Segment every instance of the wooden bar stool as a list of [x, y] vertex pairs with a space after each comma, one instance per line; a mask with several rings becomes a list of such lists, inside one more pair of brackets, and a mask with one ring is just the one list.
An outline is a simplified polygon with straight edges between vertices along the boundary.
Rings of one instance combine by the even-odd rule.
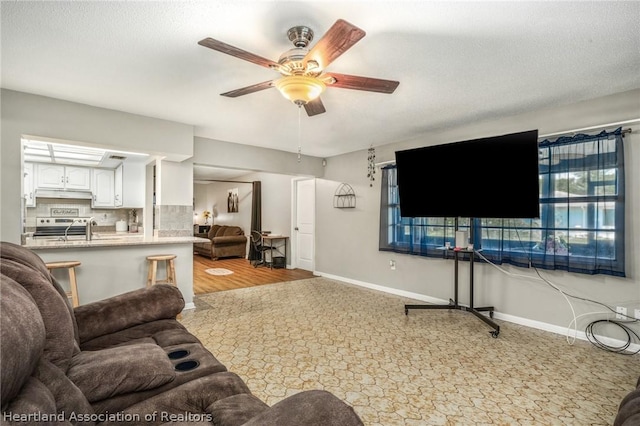
[[51, 262], [45, 264], [49, 271], [56, 269], [68, 269], [69, 279], [69, 283], [70, 291], [66, 293], [68, 298], [69, 296], [72, 301], [72, 306], [75, 307], [79, 306], [79, 300], [78, 296], [76, 276], [75, 271], [75, 267], [80, 266], [82, 262], [78, 261], [58, 261], [56, 262]]
[[[149, 263], [148, 268], [148, 273], [146, 286], [150, 287], [155, 284], [171, 284], [177, 287], [175, 268], [174, 259], [178, 256], [174, 255], [168, 254], [166, 255], [151, 255], [146, 258]], [[166, 261], [166, 278], [163, 280], [157, 280], [157, 269], [159, 261]]]

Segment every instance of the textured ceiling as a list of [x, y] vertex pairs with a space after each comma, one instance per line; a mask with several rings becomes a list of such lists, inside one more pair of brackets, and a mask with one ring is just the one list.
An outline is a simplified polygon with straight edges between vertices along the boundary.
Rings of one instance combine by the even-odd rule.
[[340, 17], [364, 29], [368, 35], [329, 66], [328, 71], [401, 81], [397, 91], [390, 95], [330, 88], [321, 96], [328, 113], [309, 118], [301, 111], [302, 151], [306, 154], [324, 157], [409, 139], [431, 130], [599, 97], [640, 87], [640, 2], [481, 2], [374, 1], [318, 2], [247, 1], [175, 2], [1, 2], [2, 87], [194, 125], [196, 136], [296, 152], [298, 143], [298, 108], [270, 89], [233, 99], [218, 94], [278, 77], [275, 72], [197, 45], [198, 41], [209, 36], [273, 60], [292, 46], [285, 35], [290, 27], [303, 24], [313, 28], [317, 40]]

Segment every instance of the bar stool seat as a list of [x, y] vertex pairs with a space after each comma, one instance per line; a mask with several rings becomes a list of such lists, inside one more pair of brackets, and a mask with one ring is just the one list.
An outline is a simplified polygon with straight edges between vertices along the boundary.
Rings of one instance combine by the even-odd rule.
[[[146, 286], [149, 287], [156, 284], [171, 284], [177, 287], [174, 259], [178, 256], [171, 254], [162, 254], [160, 255], [151, 255], [146, 257], [148, 264], [148, 273]], [[157, 280], [157, 269], [159, 261], [165, 261], [166, 273], [166, 278], [163, 280]]]
[[50, 262], [46, 263], [46, 268], [50, 271], [57, 269], [68, 269], [69, 279], [69, 283], [70, 291], [67, 292], [67, 297], [70, 297], [72, 301], [72, 306], [75, 307], [79, 306], [79, 302], [75, 269], [75, 267], [82, 265], [80, 261], [59, 261], [55, 262]]

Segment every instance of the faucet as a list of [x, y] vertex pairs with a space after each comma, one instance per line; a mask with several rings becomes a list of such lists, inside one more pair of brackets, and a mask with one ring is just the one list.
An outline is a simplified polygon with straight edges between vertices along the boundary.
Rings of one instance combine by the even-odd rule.
[[86, 225], [86, 231], [85, 229], [86, 237], [86, 241], [91, 241], [93, 233], [92, 226], [97, 223], [94, 222], [94, 217], [91, 217], [87, 220]]
[[68, 241], [68, 231], [73, 225], [74, 224], [79, 221], [78, 219], [74, 219], [68, 226], [65, 230], [64, 233], [64, 237], [63, 241]]

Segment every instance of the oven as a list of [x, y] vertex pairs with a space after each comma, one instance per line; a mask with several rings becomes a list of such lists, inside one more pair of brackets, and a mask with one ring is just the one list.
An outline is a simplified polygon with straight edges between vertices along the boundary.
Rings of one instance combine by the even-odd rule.
[[87, 223], [92, 219], [88, 217], [36, 217], [36, 228], [33, 237], [37, 239], [55, 239], [66, 236], [69, 237], [78, 237], [85, 238], [86, 236]]

